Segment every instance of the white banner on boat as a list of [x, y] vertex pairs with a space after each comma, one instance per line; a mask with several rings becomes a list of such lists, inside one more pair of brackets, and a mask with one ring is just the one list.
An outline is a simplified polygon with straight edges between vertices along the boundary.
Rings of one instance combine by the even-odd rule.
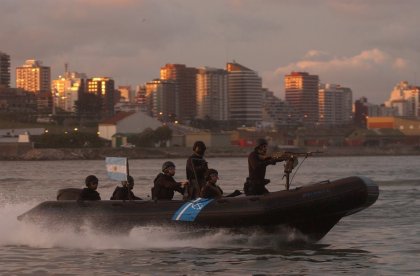
[[106, 157], [106, 161], [105, 159], [106, 165], [107, 173], [110, 178], [114, 180], [125, 181], [127, 181], [128, 169], [128, 162], [127, 158], [115, 157]]

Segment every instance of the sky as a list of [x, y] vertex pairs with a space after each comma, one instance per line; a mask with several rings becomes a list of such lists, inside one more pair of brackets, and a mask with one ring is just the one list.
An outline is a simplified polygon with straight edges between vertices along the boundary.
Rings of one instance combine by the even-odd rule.
[[284, 99], [283, 78], [292, 71], [302, 71], [319, 76], [321, 82], [338, 84], [353, 89], [353, 101], [365, 95], [371, 103], [380, 104], [387, 100], [394, 86], [403, 80], [420, 87], [420, 1], [414, 0], [225, 0], [18, 0], [0, 0], [0, 51], [11, 55], [12, 88], [15, 86], [15, 68], [22, 65], [27, 59], [36, 59], [51, 67], [53, 80], [64, 73], [64, 64], [68, 62], [69, 70], [84, 73], [91, 77], [107, 76], [115, 80], [116, 86], [129, 84], [133, 87], [159, 77], [159, 69], [167, 63], [178, 63], [193, 67], [204, 67], [225, 68], [227, 62], [235, 61], [255, 71], [262, 77], [263, 86], [274, 92], [276, 96]]

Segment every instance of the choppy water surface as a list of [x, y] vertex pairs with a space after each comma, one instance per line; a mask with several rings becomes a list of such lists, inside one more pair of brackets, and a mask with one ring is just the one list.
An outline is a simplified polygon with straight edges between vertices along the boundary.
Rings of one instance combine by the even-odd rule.
[[[235, 275], [264, 273], [268, 274], [331, 275], [337, 274], [366, 275], [418, 275], [420, 268], [420, 193], [420, 156], [397, 156], [393, 157], [371, 157], [307, 158], [302, 164], [293, 180], [292, 187], [328, 179], [335, 179], [352, 175], [364, 175], [376, 181], [381, 189], [378, 201], [368, 209], [341, 220], [326, 237], [316, 244], [308, 245], [290, 243], [296, 233], [284, 233], [280, 235], [271, 235], [258, 233], [236, 234], [223, 230], [202, 233], [180, 232], [169, 228], [147, 227], [136, 228], [127, 236], [117, 236], [97, 233], [87, 227], [77, 234], [68, 229], [55, 232], [19, 222], [16, 217], [42, 201], [54, 200], [58, 189], [68, 187], [83, 187], [84, 178], [91, 173], [97, 175], [100, 180], [99, 191], [103, 199], [108, 199], [117, 183], [107, 178], [103, 161], [84, 161], [0, 162], [0, 216], [2, 220], [0, 228], [0, 275], [51, 274], [70, 275], [161, 274], [210, 274], [217, 273]], [[242, 158], [208, 158], [209, 166], [219, 170], [220, 177], [219, 181], [225, 192], [241, 189], [247, 173], [247, 161]], [[130, 172], [135, 178], [135, 194], [144, 198], [149, 195], [152, 182], [164, 160], [130, 160]], [[273, 181], [268, 188], [273, 191], [283, 189], [282, 168], [280, 164], [268, 168], [267, 176]], [[185, 160], [173, 160], [177, 166], [177, 180], [185, 179]]]

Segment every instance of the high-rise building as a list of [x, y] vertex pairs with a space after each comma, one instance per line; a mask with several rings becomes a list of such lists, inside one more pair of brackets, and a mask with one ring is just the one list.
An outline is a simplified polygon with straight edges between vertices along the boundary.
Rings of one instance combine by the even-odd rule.
[[276, 127], [293, 126], [297, 124], [296, 115], [294, 109], [290, 105], [290, 104], [282, 100], [275, 96], [273, 92], [265, 88], [262, 89], [263, 99], [263, 122], [269, 122], [273, 123]]
[[37, 103], [37, 113], [51, 113], [52, 109], [51, 79], [51, 69], [47, 66], [43, 66], [41, 61], [35, 60], [26, 60], [22, 66], [16, 68], [16, 87], [35, 94]]
[[397, 116], [406, 117], [411, 118], [420, 117], [420, 87], [411, 85], [406, 81], [402, 81], [396, 85], [390, 95], [389, 100], [384, 103], [386, 107], [396, 108], [397, 112]]
[[228, 97], [227, 90], [228, 86], [227, 81], [228, 79], [226, 70], [206, 67], [198, 69], [197, 78], [197, 101], [196, 105], [197, 109], [197, 118], [203, 119], [208, 118], [215, 120], [228, 120]]
[[138, 85], [137, 87], [136, 85], [135, 100], [134, 99], [136, 105], [137, 104], [139, 106], [139, 110], [143, 112], [147, 112], [146, 95], [146, 86], [144, 85]]
[[86, 82], [82, 81], [86, 79], [86, 74], [82, 73], [72, 72], [68, 72], [66, 71], [64, 75], [60, 76], [56, 79], [52, 80], [53, 107], [53, 114], [60, 110], [67, 112], [76, 112], [76, 103], [79, 98], [80, 90], [83, 89], [82, 84]]
[[131, 87], [132, 86], [118, 86], [118, 90], [120, 94], [120, 102], [133, 102], [133, 93]]
[[285, 76], [284, 80], [285, 94], [285, 99], [296, 111], [299, 115], [301, 120], [304, 124], [313, 124], [317, 122], [319, 117], [318, 106], [318, 91], [319, 77], [316, 75], [310, 75], [306, 72], [293, 72], [290, 74]]
[[162, 121], [174, 121], [176, 117], [176, 83], [171, 80], [166, 80], [156, 79], [146, 83], [146, 104], [148, 112], [151, 116], [157, 118]]
[[235, 121], [247, 125], [254, 125], [262, 120], [262, 80], [255, 71], [235, 62], [227, 63], [226, 68], [228, 75], [228, 104], [229, 120]]
[[0, 87], [6, 88], [10, 87], [10, 57], [8, 54], [1, 52], [0, 53]]
[[319, 89], [319, 123], [326, 125], [336, 125], [347, 124], [352, 121], [352, 92], [350, 88], [342, 87], [340, 85], [332, 84], [320, 84]]
[[24, 89], [26, 91], [32, 92], [37, 94], [41, 94], [45, 93], [50, 94], [51, 92], [51, 71], [50, 67], [46, 66], [42, 66], [42, 62], [37, 60], [26, 60], [25, 64], [21, 66], [16, 68], [16, 87]]
[[176, 114], [178, 119], [182, 121], [195, 119], [196, 113], [196, 76], [197, 70], [196, 68], [188, 67], [182, 64], [167, 64], [160, 68], [160, 80], [171, 80], [175, 82], [176, 86]]
[[97, 96], [101, 102], [102, 119], [103, 118], [115, 115], [114, 114], [114, 101], [115, 87], [114, 80], [110, 78], [106, 77], [96, 77], [94, 78], [87, 79], [87, 86], [86, 84], [88, 94], [93, 94]]
[[358, 126], [363, 127], [367, 127], [367, 121], [369, 117], [392, 117], [397, 116], [398, 111], [396, 107], [388, 107], [383, 104], [380, 105], [369, 103], [367, 97], [362, 97], [354, 102], [354, 123]]

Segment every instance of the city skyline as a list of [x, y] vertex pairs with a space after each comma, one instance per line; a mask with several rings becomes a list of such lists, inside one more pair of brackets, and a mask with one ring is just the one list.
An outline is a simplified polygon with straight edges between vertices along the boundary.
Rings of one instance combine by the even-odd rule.
[[15, 69], [29, 59], [41, 60], [45, 66], [51, 66], [53, 79], [64, 73], [64, 63], [69, 63], [69, 70], [85, 73], [91, 76], [111, 76], [118, 85], [139, 85], [158, 77], [160, 67], [168, 63], [177, 63], [196, 68], [205, 66], [223, 68], [227, 62], [234, 60], [256, 71], [262, 78], [263, 86], [274, 92], [276, 96], [285, 99], [283, 83], [284, 76], [292, 71], [303, 71], [319, 76], [322, 83], [338, 83], [353, 90], [354, 99], [364, 96], [374, 103], [383, 103], [389, 96], [394, 86], [404, 79], [415, 86], [420, 84], [419, 56], [416, 29], [419, 20], [416, 12], [420, 6], [419, 1], [327, 1], [210, 1], [115, 1], [111, 0], [97, 1], [20, 1], [3, 0], [0, 12], [0, 50], [11, 56], [11, 86], [15, 85]]

